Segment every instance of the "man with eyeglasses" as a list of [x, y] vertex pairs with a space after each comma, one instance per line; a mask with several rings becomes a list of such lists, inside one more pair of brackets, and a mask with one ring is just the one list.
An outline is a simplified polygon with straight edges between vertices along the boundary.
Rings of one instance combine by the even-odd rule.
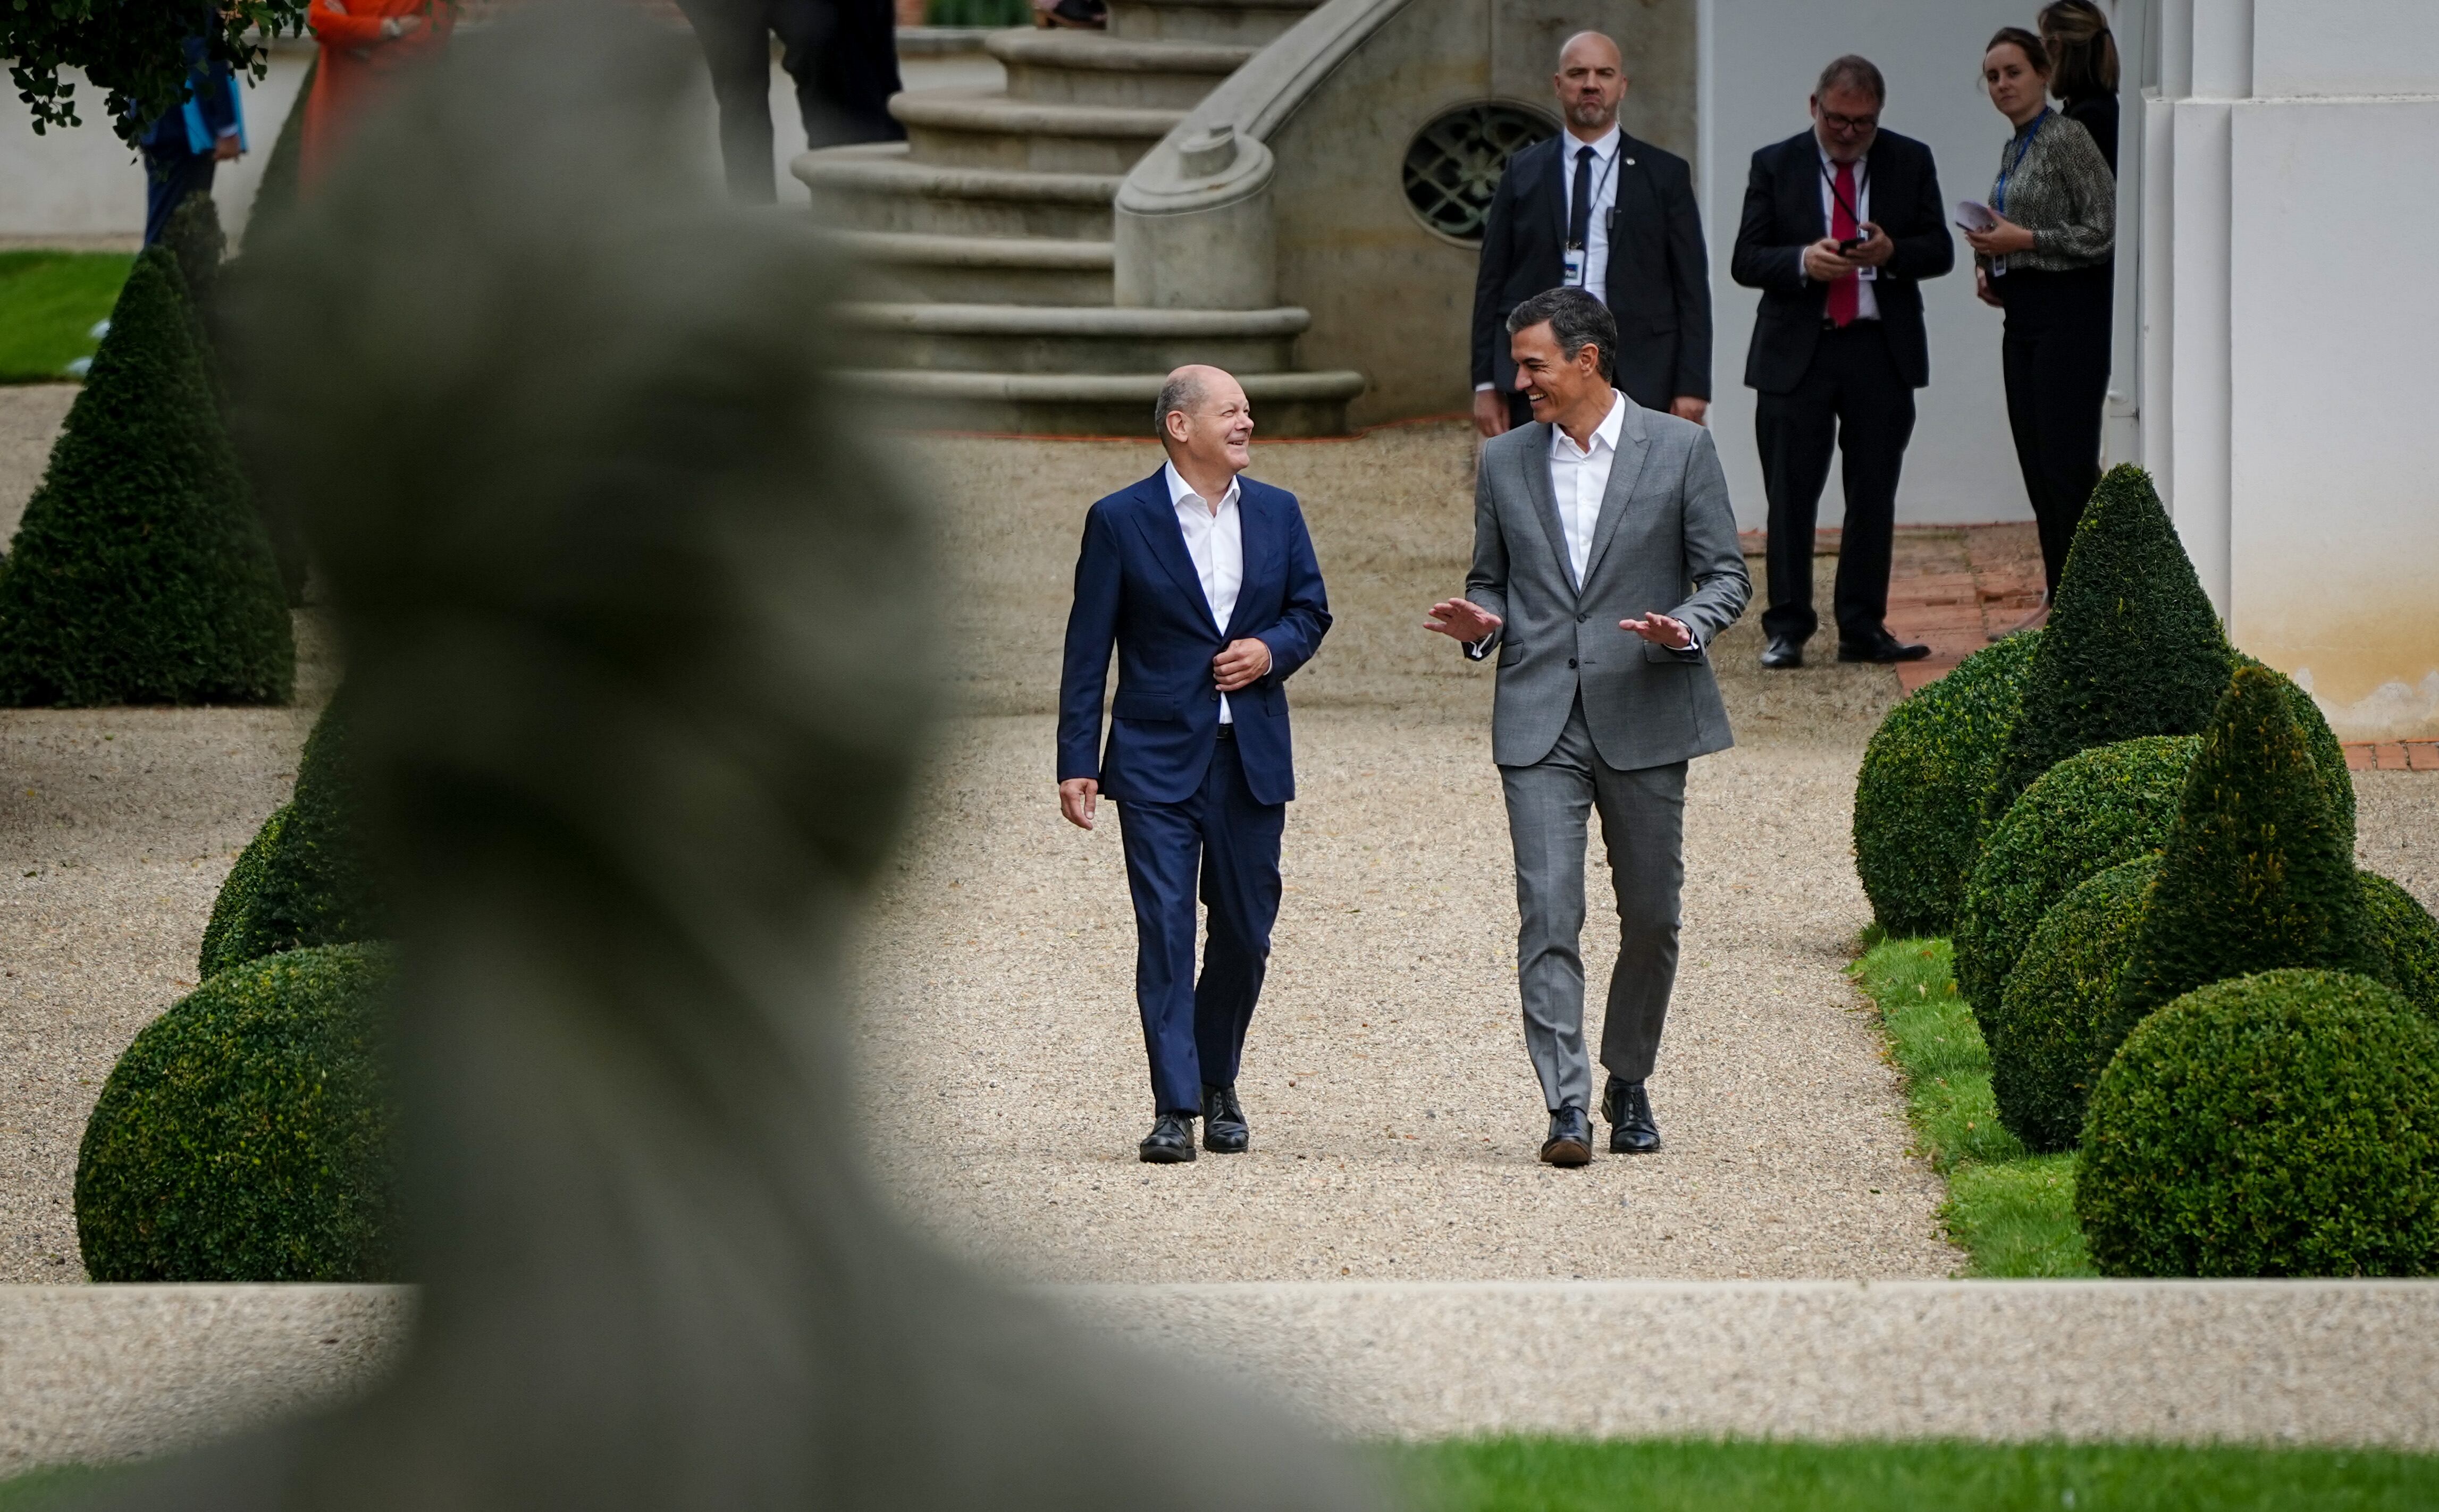
[[1765, 668], [1798, 668], [1819, 621], [1813, 606], [1812, 554], [1817, 509], [1834, 448], [1842, 454], [1845, 515], [1833, 597], [1840, 662], [1895, 663], [1926, 657], [1928, 646], [1899, 642], [1885, 628], [1896, 497], [1902, 460], [1915, 419], [1914, 391], [1930, 380], [1920, 281], [1950, 272], [1955, 256], [1931, 151], [1923, 143], [1879, 128], [1885, 80], [1870, 61], [1849, 54], [1825, 68], [1810, 100], [1812, 129], [1755, 152], [1730, 269], [1736, 284], [1761, 290], [1744, 382], [1757, 392], [1756, 432], [1769, 510]]

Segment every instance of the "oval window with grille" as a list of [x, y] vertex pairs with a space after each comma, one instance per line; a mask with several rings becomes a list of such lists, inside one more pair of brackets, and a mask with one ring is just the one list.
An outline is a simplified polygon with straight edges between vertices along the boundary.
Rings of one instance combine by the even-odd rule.
[[1411, 142], [1403, 163], [1403, 188], [1410, 206], [1428, 227], [1447, 237], [1472, 245], [1480, 242], [1487, 211], [1505, 167], [1515, 153], [1556, 133], [1558, 125], [1540, 113], [1507, 102], [1478, 102], [1448, 110], [1427, 124]]

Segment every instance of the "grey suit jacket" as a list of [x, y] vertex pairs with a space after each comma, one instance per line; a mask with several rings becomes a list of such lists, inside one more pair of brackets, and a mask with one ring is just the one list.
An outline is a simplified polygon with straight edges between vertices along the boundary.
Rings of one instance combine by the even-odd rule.
[[1660, 611], [1689, 625], [1699, 647], [1709, 648], [1742, 614], [1752, 592], [1711, 432], [1681, 418], [1637, 406], [1629, 398], [1582, 586], [1574, 579], [1548, 465], [1554, 427], [1538, 421], [1511, 430], [1484, 445], [1477, 482], [1476, 543], [1465, 596], [1504, 621], [1491, 641], [1465, 650], [1474, 660], [1497, 651], [1493, 755], [1500, 766], [1535, 765], [1554, 747], [1580, 690], [1591, 735], [1604, 763], [1623, 771], [1669, 764], [1726, 748], [1734, 739], [1706, 650], [1672, 651], [1618, 628], [1620, 620]]

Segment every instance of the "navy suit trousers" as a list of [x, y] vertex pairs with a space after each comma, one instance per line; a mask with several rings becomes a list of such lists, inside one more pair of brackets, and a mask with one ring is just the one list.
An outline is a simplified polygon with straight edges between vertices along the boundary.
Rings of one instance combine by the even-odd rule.
[[[1202, 1086], [1234, 1086], [1245, 1034], [1262, 986], [1281, 894], [1279, 860], [1287, 805], [1257, 803], [1246, 783], [1235, 740], [1219, 739], [1201, 789], [1181, 802], [1133, 802], [1119, 804], [1122, 839], [1138, 934], [1137, 994], [1157, 1110], [1200, 1114]], [[1208, 916], [1208, 941], [1199, 983], [1195, 974], [1197, 884]]]

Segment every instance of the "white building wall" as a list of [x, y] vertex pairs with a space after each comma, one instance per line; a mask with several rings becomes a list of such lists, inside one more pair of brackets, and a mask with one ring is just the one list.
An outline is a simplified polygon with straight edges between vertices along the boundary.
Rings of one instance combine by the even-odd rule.
[[[1754, 436], [1754, 394], [1741, 381], [1758, 292], [1736, 287], [1729, 276], [1729, 259], [1754, 151], [1809, 127], [1805, 105], [1822, 66], [1842, 53], [1858, 52], [1878, 64], [1890, 85], [1883, 125], [1932, 148], [1946, 201], [1986, 198], [2009, 128], [1981, 91], [1978, 67], [1985, 41], [2001, 25], [2030, 25], [2037, 0], [1705, 0], [1704, 147], [1697, 175], [1712, 258], [1717, 332], [1712, 418], [1741, 525], [1758, 527], [1767, 513]], [[2007, 428], [2000, 362], [2001, 312], [1974, 299], [1968, 249], [1958, 239], [1958, 271], [1923, 286], [1932, 358], [1932, 385], [1918, 393], [1918, 418], [1897, 502], [1900, 522], [1983, 522], [2031, 518]], [[1843, 516], [1843, 491], [1833, 470], [1820, 523], [1834, 526]]]

